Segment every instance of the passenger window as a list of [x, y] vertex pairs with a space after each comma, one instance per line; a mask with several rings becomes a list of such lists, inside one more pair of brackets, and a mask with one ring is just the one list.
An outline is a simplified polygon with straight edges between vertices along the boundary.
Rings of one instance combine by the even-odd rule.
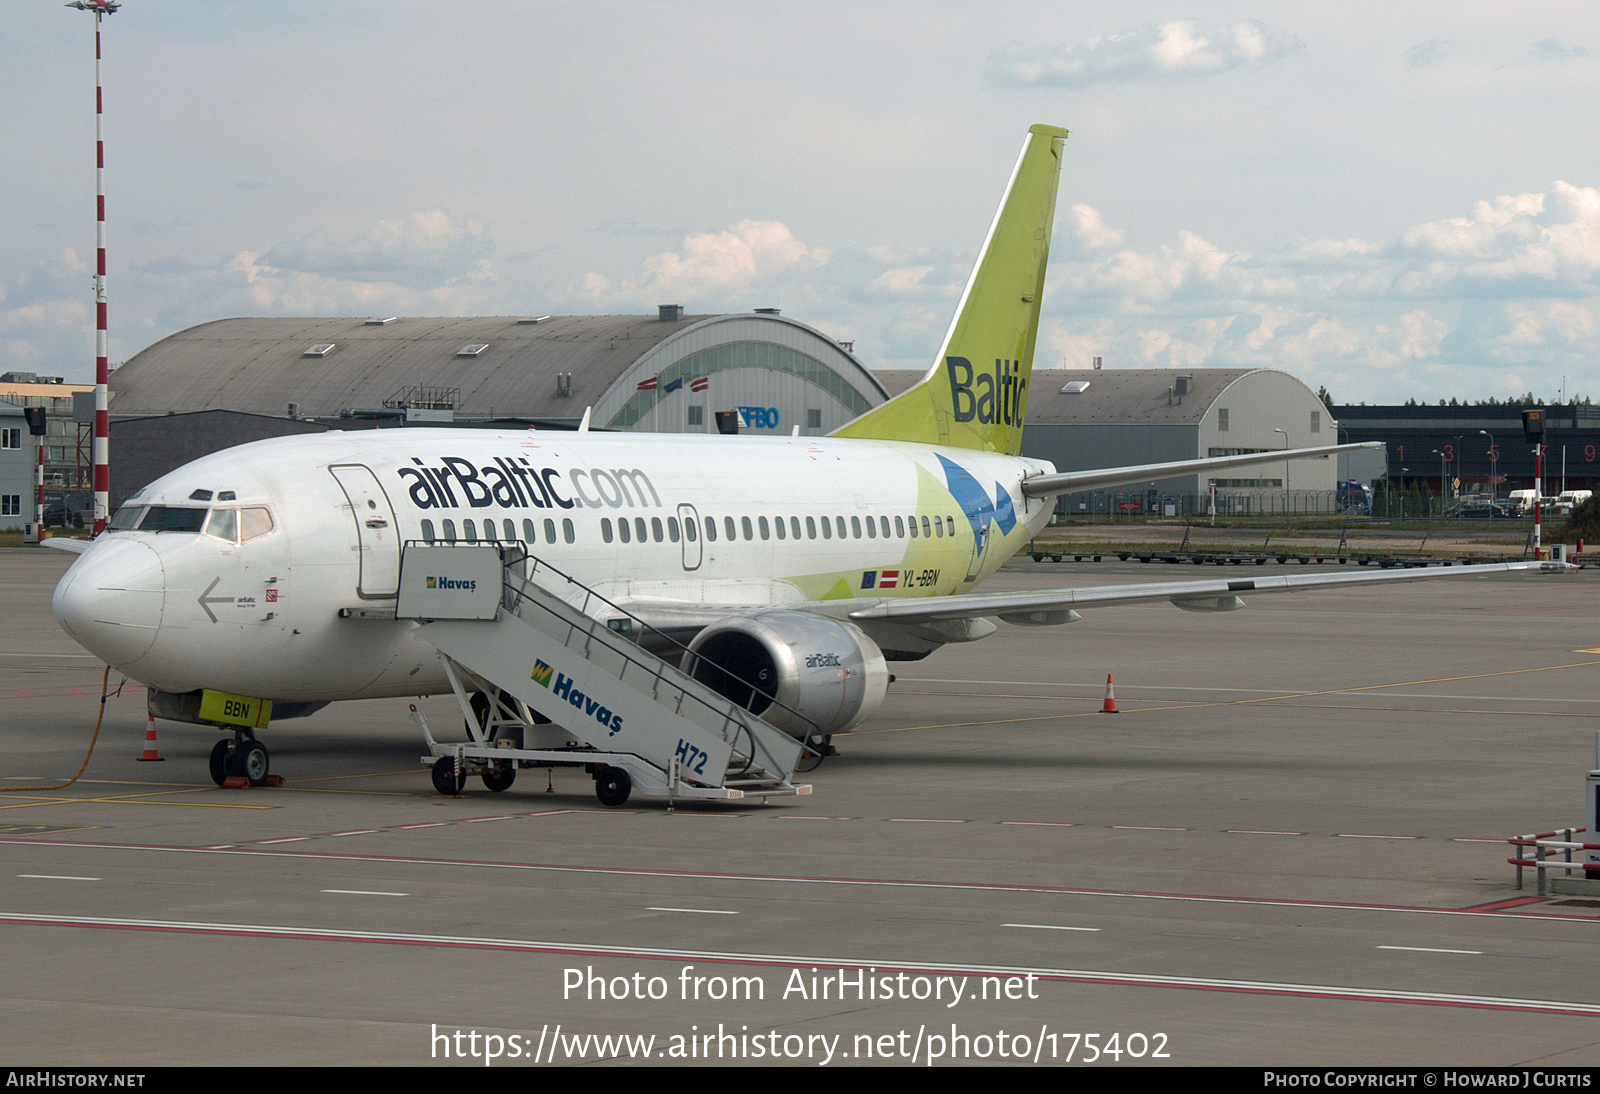
[[770, 538], [770, 528], [768, 518], [761, 515], [758, 519], [758, 526], [761, 540], [765, 541]]
[[860, 519], [856, 516], [851, 516], [851, 529], [853, 538], [857, 539], [862, 538], [862, 531]]
[[917, 538], [919, 534], [918, 529], [917, 518], [913, 515], [908, 521], [910, 538]]
[[947, 534], [952, 538], [956, 535], [955, 526], [955, 522], [953, 516], [948, 516], [945, 518]]
[[464, 538], [469, 543], [477, 543], [477, 535], [475, 522], [471, 519], [465, 519], [463, 523]]
[[421, 522], [421, 530], [423, 539], [426, 543], [433, 544], [436, 538], [434, 526], [431, 520], [425, 519]]
[[840, 516], [835, 517], [838, 538], [842, 539], [846, 538], [846, 527], [844, 518]]
[[239, 510], [240, 532], [240, 542], [248, 542], [272, 532], [274, 525], [269, 509], [252, 507]]
[[205, 529], [205, 534], [231, 543], [237, 541], [237, 521], [238, 511], [233, 509], [217, 509], [212, 512]]
[[869, 516], [865, 522], [868, 538], [877, 538], [876, 525], [875, 519]]
[[945, 531], [944, 521], [937, 517], [933, 517], [933, 524], [936, 534], [939, 538], [943, 538]]
[[[897, 515], [894, 519], [895, 533], [896, 538], [905, 538], [905, 532], [901, 517]], [[884, 517], [885, 521], [887, 521], [887, 517]], [[887, 531], [884, 533], [887, 535]]]
[[601, 534], [603, 542], [608, 544], [612, 542], [613, 538], [612, 526], [609, 518], [602, 517], [600, 523]]
[[575, 543], [576, 536], [574, 522], [569, 518], [564, 518], [562, 524], [564, 541], [570, 545]]
[[445, 519], [443, 522], [443, 531], [446, 544], [453, 544], [457, 542], [457, 532], [453, 519]]
[[493, 543], [497, 542], [497, 535], [495, 525], [493, 519], [486, 519], [484, 523], [484, 538], [486, 542]]
[[930, 538], [932, 534], [928, 516], [921, 516], [922, 534], [924, 538]]
[[704, 518], [705, 533], [705, 537], [708, 542], [715, 542], [717, 538], [716, 519], [708, 516]]
[[676, 517], [668, 517], [666, 521], [669, 541], [677, 544], [680, 540], [680, 534], [679, 523]]
[[832, 538], [832, 524], [830, 518], [824, 517], [820, 520], [822, 535], [825, 540]]
[[749, 517], [741, 517], [741, 525], [744, 539], [747, 541], [753, 540], [754, 536], [752, 525]]
[[637, 516], [634, 520], [636, 538], [638, 542], [643, 543], [647, 542], [648, 534], [645, 519]]
[[697, 541], [698, 533], [698, 527], [696, 523], [693, 519], [685, 519], [683, 523], [683, 534], [688, 541], [692, 543]]
[[553, 519], [547, 518], [544, 521], [545, 542], [552, 545], [556, 543], [556, 528]]
[[882, 538], [890, 538], [890, 528], [889, 519], [886, 515], [880, 517], [881, 534]]
[[504, 533], [504, 539], [508, 542], [516, 541], [517, 537], [515, 522], [509, 518], [505, 518], [502, 522], [502, 526]]
[[631, 534], [629, 522], [627, 518], [619, 518], [617, 522], [619, 539], [624, 544], [631, 542]]
[[789, 517], [792, 538], [798, 541], [801, 537], [800, 521], [798, 517]]
[[808, 516], [806, 519], [807, 538], [813, 540], [817, 538], [816, 526], [814, 517]]
[[660, 544], [664, 539], [664, 532], [662, 522], [658, 516], [651, 518], [651, 528], [653, 539]]
[[784, 517], [776, 517], [773, 521], [774, 529], [779, 540], [784, 540], [786, 537], [786, 529]]
[[733, 541], [737, 539], [737, 532], [735, 522], [731, 516], [724, 517], [724, 529], [726, 537], [729, 541]]
[[537, 542], [536, 527], [531, 519], [525, 519], [522, 521], [523, 537], [525, 542], [531, 545]]

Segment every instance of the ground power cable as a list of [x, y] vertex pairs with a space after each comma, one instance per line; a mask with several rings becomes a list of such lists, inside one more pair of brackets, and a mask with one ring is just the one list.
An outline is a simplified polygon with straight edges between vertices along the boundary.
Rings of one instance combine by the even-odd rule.
[[[109, 664], [103, 673], [102, 692], [99, 702], [99, 713], [96, 720], [93, 734], [83, 761], [78, 770], [69, 780], [54, 785], [0, 788], [0, 793], [28, 793], [57, 790], [69, 787], [81, 777], [91, 759], [103, 721], [107, 701], [110, 696], [109, 689]], [[122, 685], [118, 684], [117, 695], [121, 693]]]

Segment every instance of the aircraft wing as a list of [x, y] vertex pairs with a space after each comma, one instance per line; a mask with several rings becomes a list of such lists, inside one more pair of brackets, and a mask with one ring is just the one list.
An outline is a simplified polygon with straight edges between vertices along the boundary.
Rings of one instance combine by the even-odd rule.
[[973, 594], [923, 599], [863, 599], [847, 602], [812, 602], [800, 607], [815, 611], [841, 604], [850, 605], [841, 615], [852, 620], [919, 623], [993, 617], [1020, 624], [1066, 623], [1073, 609], [1167, 600], [1181, 609], [1204, 612], [1231, 611], [1245, 606], [1239, 594], [1271, 593], [1363, 584], [1410, 581], [1522, 571], [1556, 572], [1576, 569], [1568, 564], [1548, 562], [1517, 562], [1444, 567], [1409, 568], [1357, 574], [1339, 573], [1221, 578], [1201, 580], [1096, 586], [1021, 593]]
[[1383, 442], [1364, 442], [1348, 444], [1297, 449], [1289, 449], [1201, 459], [1041, 475], [1024, 480], [1021, 492], [1030, 497], [1042, 497], [1208, 472], [1281, 463], [1287, 460], [1315, 458], [1345, 452], [1383, 447]]
[[87, 550], [91, 544], [92, 540], [67, 537], [50, 537], [41, 541], [43, 546], [65, 551], [75, 554], [81, 554]]

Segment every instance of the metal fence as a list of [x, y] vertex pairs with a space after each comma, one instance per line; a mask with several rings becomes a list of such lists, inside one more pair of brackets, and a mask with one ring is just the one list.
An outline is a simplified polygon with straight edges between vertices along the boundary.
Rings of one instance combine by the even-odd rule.
[[[1354, 501], [1337, 490], [1318, 491], [1263, 491], [1232, 493], [1174, 495], [1118, 494], [1114, 491], [1089, 492], [1059, 496], [1056, 509], [1057, 517], [1104, 517], [1114, 519], [1146, 519], [1151, 517], [1206, 518], [1213, 514], [1220, 518], [1342, 515], [1354, 521], [1372, 520], [1394, 522], [1448, 519], [1481, 520], [1486, 524], [1528, 524], [1532, 519], [1489, 514], [1486, 509], [1453, 512], [1460, 499], [1432, 497], [1417, 491], [1380, 491], [1369, 501]], [[1558, 519], [1556, 514], [1547, 512], [1546, 521]]]

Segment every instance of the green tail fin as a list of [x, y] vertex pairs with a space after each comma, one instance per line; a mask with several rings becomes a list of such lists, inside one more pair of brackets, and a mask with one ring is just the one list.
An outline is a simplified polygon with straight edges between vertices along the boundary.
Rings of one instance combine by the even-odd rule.
[[1019, 453], [1053, 222], [1065, 128], [1034, 124], [1029, 133], [1004, 196], [935, 364], [917, 386], [836, 430], [833, 436], [914, 441], [1013, 454]]

